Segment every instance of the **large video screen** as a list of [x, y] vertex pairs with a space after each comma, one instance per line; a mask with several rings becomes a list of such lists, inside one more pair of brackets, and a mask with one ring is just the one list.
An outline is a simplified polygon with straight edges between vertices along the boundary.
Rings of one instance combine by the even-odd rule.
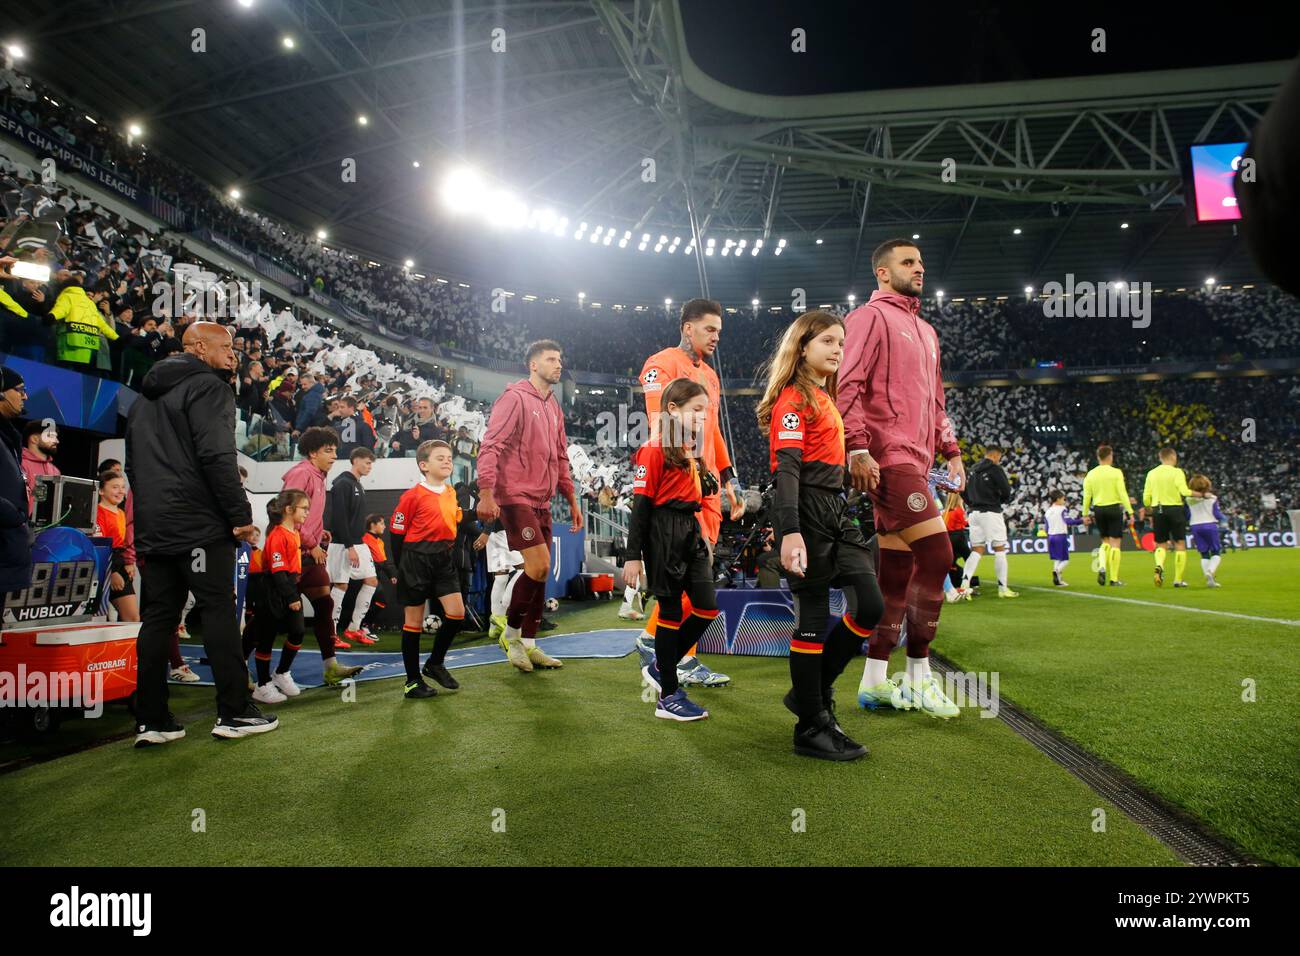
[[1233, 182], [1237, 168], [1247, 144], [1243, 142], [1194, 145], [1190, 147], [1191, 180], [1196, 221], [1201, 222], [1236, 220], [1241, 218], [1233, 186]]

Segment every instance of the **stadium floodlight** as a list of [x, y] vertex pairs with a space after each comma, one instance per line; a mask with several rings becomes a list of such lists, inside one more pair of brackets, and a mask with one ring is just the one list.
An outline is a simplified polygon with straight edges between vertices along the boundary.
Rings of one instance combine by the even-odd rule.
[[1034, 290], [1032, 286], [1027, 286], [1023, 288], [1026, 295], [1032, 295]]
[[778, 241], [778, 248], [784, 248], [787, 244], [787, 240], [784, 238], [780, 238]]
[[745, 250], [748, 241], [742, 238], [737, 244], [738, 249]]
[[705, 251], [706, 256], [712, 256], [714, 253], [714, 247], [711, 245], [706, 248], [706, 253]]
[[1212, 277], [1205, 278], [1204, 284], [1208, 286], [1212, 286], [1216, 284], [1216, 279]]
[[498, 189], [493, 192], [484, 209], [490, 225], [503, 228], [522, 228], [528, 219], [528, 210], [526, 205], [509, 191], [505, 189]]
[[548, 207], [543, 209], [535, 210], [531, 219], [536, 222], [539, 229], [546, 231], [550, 231], [554, 226], [556, 219], [556, 213]]
[[665, 298], [664, 303], [666, 307], [671, 307], [672, 303], [672, 298]]
[[851, 293], [847, 296], [847, 301], [851, 304], [855, 302], [856, 298], [855, 294]]
[[579, 300], [581, 300], [585, 299], [585, 293], [584, 291], [580, 291], [579, 290], [578, 295]]
[[657, 254], [661, 252], [663, 248], [663, 244], [656, 244], [654, 251]]
[[318, 229], [316, 233], [317, 239], [323, 241], [327, 238], [327, 234], [326, 230], [322, 229]]
[[680, 244], [681, 240], [680, 236], [674, 236], [672, 241], [674, 245]]
[[751, 301], [751, 305], [756, 308], [759, 306], [760, 302], [759, 298], [753, 298]]
[[638, 251], [645, 251], [647, 247], [647, 242], [643, 241], [638, 245]]
[[727, 244], [722, 250], [722, 256], [728, 256], [731, 250], [731, 246]]
[[815, 242], [816, 245], [820, 245], [824, 243], [822, 238], [818, 238]]
[[143, 131], [142, 127], [137, 123], [133, 122], [128, 125], [128, 134], [132, 137], [138, 137], [142, 135]]
[[293, 37], [286, 35], [281, 39], [282, 46], [286, 49], [291, 50], [295, 48], [295, 41]]
[[715, 238], [709, 238], [706, 243], [707, 247], [712, 248], [715, 246], [716, 242]]
[[599, 236], [604, 232], [604, 227], [599, 225], [595, 227], [593, 234], [595, 236]]
[[251, 9], [256, 1], [254, 0], [237, 0], [238, 5], [246, 9]]
[[612, 230], [611, 230], [605, 234], [602, 244], [607, 246], [611, 244], [614, 234]]
[[632, 234], [630, 230], [625, 230], [622, 238], [625, 240], [630, 240]]
[[1014, 235], [1018, 235], [1022, 234], [1022, 229], [1019, 227], [1017, 227], [1013, 229], [1013, 233]]
[[665, 235], [661, 235], [659, 238], [659, 244], [668, 244], [668, 237]]
[[918, 240], [921, 238], [919, 233], [915, 233], [911, 235], [913, 240]]
[[14, 43], [10, 43], [5, 46], [6, 53], [12, 58], [17, 60], [25, 58], [25, 50], [20, 44]]
[[761, 250], [758, 246], [754, 246], [751, 250], [751, 256], [757, 256]]
[[598, 242], [600, 238], [599, 230], [591, 234], [589, 240], [593, 244]]
[[763, 245], [763, 238], [757, 238], [754, 243], [754, 248], [761, 248]]
[[452, 171], [444, 181], [441, 192], [444, 203], [451, 211], [458, 213], [467, 213], [480, 207], [485, 202], [486, 188], [479, 174], [470, 167], [462, 167]]
[[649, 233], [643, 233], [641, 239], [641, 243], [647, 243], [650, 241], [651, 237]]
[[689, 255], [693, 254], [694, 249], [692, 246], [688, 246], [684, 251], [684, 255]]
[[1122, 222], [1120, 225], [1121, 230], [1122, 229], [1128, 229], [1130, 224], [1126, 222]]
[[628, 241], [625, 237], [619, 241], [619, 248], [626, 248]]
[[677, 250], [677, 246], [673, 245], [669, 245], [668, 250], [669, 254], [675, 254], [676, 250]]
[[229, 189], [228, 193], [230, 197], [237, 200], [241, 198], [242, 194], [238, 188], [233, 187]]
[[782, 252], [784, 248], [783, 246], [778, 246], [774, 251], [774, 255], [779, 256]]
[[404, 266], [406, 269], [410, 269], [414, 267], [415, 263], [412, 259], [409, 258], [404, 261]]
[[417, 160], [414, 160], [412, 163], [413, 168], [420, 168], [421, 163]]
[[936, 290], [936, 297], [941, 300], [945, 295], [944, 290]]
[[1113, 287], [1117, 289], [1122, 289], [1126, 288], [1126, 284], [1123, 280], [1119, 280], [1112, 283]]
[[369, 121], [367, 115], [363, 114], [360, 114], [357, 120], [360, 126], [367, 126]]

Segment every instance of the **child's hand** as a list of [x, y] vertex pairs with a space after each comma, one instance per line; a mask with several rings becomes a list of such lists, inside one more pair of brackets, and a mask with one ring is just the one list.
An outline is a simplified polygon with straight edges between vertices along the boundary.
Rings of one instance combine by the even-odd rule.
[[288, 605], [288, 608], [293, 611], [297, 611], [301, 610], [302, 605], [300, 599], [299, 601], [295, 601]]
[[804, 541], [800, 532], [783, 536], [781, 544], [781, 563], [783, 568], [790, 573], [798, 577], [802, 577], [807, 569], [807, 554]]
[[637, 587], [641, 574], [642, 562], [638, 560], [631, 560], [624, 563], [623, 576], [625, 586], [634, 588]]

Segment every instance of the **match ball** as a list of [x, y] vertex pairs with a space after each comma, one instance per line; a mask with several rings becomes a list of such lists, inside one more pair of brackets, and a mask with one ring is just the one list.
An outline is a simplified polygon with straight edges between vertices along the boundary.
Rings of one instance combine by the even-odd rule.
[[544, 605], [546, 611], [551, 612], [556, 612], [559, 608], [559, 601], [555, 598], [547, 598]]
[[432, 634], [437, 632], [441, 625], [441, 619], [436, 615], [430, 614], [425, 617], [423, 623], [423, 629], [424, 633]]

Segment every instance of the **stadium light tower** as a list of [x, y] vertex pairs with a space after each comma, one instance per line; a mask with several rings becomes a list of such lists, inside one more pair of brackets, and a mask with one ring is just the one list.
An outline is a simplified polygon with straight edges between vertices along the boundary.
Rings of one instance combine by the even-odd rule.
[[847, 297], [850, 306], [851, 308], [856, 300], [856, 296], [853, 293], [849, 293]]
[[241, 198], [242, 194], [238, 188], [233, 187], [229, 189], [228, 193], [231, 198], [237, 200]]
[[940, 289], [941, 290], [936, 290], [936, 296], [939, 301], [940, 306], [945, 295], [944, 291]]
[[8, 56], [15, 60], [20, 60], [25, 58], [25, 50], [19, 43], [10, 43], [5, 45], [5, 51]]
[[327, 238], [327, 234], [326, 230], [322, 229], [318, 229], [316, 233], [317, 240], [323, 241]]
[[664, 303], [666, 308], [670, 308], [672, 304], [672, 298], [665, 298]]
[[1021, 235], [1023, 230], [1019, 227], [1015, 227], [1013, 230], [1013, 235]]
[[292, 36], [287, 35], [282, 38], [282, 46], [287, 50], [291, 50], [295, 49], [296, 43]]
[[404, 262], [404, 267], [409, 270], [409, 269], [413, 268], [415, 264], [413, 259], [408, 258]]

